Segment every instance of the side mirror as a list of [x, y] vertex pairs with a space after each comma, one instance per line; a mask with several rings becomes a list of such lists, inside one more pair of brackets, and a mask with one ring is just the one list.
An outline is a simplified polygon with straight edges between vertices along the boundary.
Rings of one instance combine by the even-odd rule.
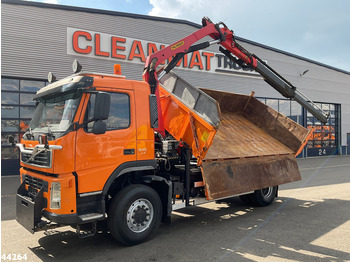
[[110, 94], [102, 92], [100, 92], [96, 94], [95, 102], [94, 115], [94, 120], [104, 120], [108, 118], [110, 109]]
[[106, 123], [101, 120], [98, 120], [93, 123], [93, 125], [92, 130], [93, 134], [104, 134], [106, 131], [107, 130]]

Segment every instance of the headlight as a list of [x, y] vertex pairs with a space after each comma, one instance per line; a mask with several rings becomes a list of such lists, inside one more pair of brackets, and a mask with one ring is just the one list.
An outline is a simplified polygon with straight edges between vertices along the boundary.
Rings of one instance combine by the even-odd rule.
[[51, 185], [51, 195], [50, 208], [53, 209], [60, 209], [61, 207], [61, 186], [59, 182], [52, 182]]

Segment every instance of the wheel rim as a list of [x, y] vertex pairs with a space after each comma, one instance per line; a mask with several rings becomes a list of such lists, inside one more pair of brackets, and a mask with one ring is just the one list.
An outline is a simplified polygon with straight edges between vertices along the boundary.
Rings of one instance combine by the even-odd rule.
[[270, 199], [271, 195], [272, 197], [273, 191], [273, 187], [266, 187], [268, 188], [261, 189], [261, 191], [262, 195], [265, 200]]
[[154, 210], [152, 205], [151, 202], [146, 199], [139, 199], [135, 201], [134, 201], [130, 206], [127, 213], [127, 224], [130, 230], [136, 233], [140, 233], [146, 230], [150, 225], [152, 221], [154, 214]]

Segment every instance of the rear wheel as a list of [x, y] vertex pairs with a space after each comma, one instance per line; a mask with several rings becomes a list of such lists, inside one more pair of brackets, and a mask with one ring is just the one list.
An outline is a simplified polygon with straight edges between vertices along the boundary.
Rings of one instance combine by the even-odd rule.
[[273, 187], [269, 187], [258, 190], [255, 190], [254, 193], [249, 194], [240, 196], [241, 199], [245, 204], [257, 206], [267, 206], [271, 204], [273, 202], [278, 190], [278, 186], [271, 186]]
[[277, 193], [278, 187], [276, 186], [272, 186], [274, 187], [269, 187], [254, 191], [255, 192], [251, 194], [251, 199], [254, 205], [259, 206], [266, 206], [270, 205], [273, 201]]
[[253, 203], [251, 199], [251, 194], [246, 194], [248, 195], [241, 195], [239, 196], [242, 202], [247, 205], [249, 206], [253, 205]]
[[119, 192], [112, 201], [108, 215], [108, 223], [110, 231], [113, 237], [120, 242], [126, 245], [133, 245], [141, 243], [153, 236], [159, 226], [162, 212], [162, 204], [158, 194], [154, 189], [144, 185], [130, 185]]

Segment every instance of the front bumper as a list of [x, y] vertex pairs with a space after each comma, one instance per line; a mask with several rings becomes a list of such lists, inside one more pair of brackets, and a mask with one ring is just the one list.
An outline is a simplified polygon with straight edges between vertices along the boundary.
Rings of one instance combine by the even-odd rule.
[[[43, 196], [43, 192], [47, 192], [47, 185], [43, 185], [37, 192], [34, 197], [26, 188], [26, 184], [24, 181], [20, 186], [17, 191], [16, 202], [16, 221], [20, 224], [30, 232], [33, 233], [44, 230], [55, 228], [60, 226], [69, 225], [75, 225], [105, 219], [103, 214], [94, 213], [82, 215], [79, 216], [77, 213], [73, 214], [56, 214], [43, 209], [47, 207], [47, 199]], [[48, 220], [42, 220], [43, 217]]]
[[[34, 197], [29, 196], [29, 191], [26, 190], [26, 185], [24, 181], [20, 186], [17, 191], [16, 202], [16, 221], [29, 231], [29, 232], [34, 233], [39, 231], [48, 229], [52, 227], [57, 227], [60, 225], [69, 225], [82, 223], [80, 217], [75, 214], [60, 215], [49, 212], [43, 209], [47, 207], [47, 199], [43, 197], [43, 193], [45, 190], [45, 186], [41, 187], [37, 193]], [[50, 221], [49, 223], [41, 218], [44, 217]], [[56, 225], [49, 225], [50, 222], [57, 223]]]

